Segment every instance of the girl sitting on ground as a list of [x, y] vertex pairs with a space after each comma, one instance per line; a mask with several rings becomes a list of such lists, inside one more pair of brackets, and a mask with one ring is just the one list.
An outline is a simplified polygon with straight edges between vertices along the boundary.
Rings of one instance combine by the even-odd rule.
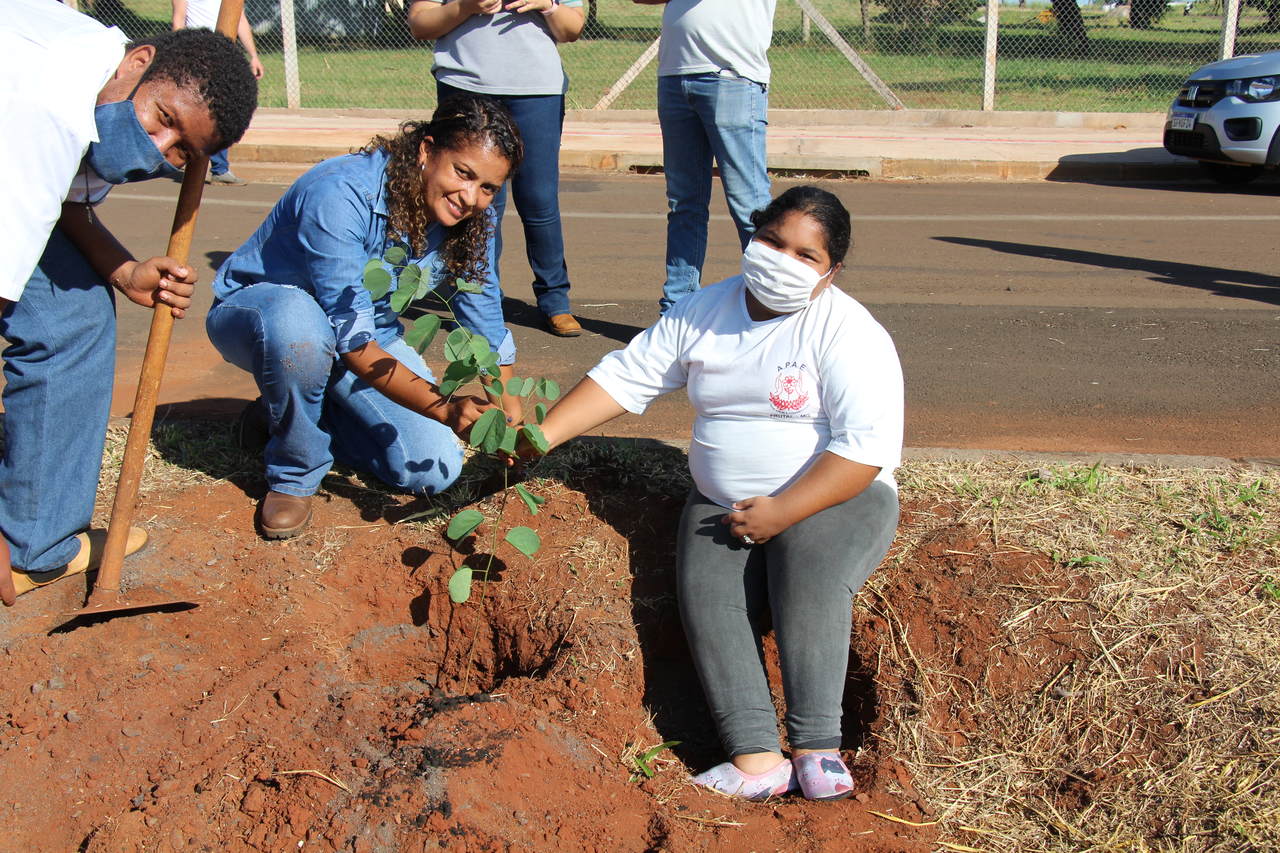
[[[904, 389], [896, 350], [888, 334], [858, 302], [832, 286], [850, 243], [849, 213], [835, 196], [813, 186], [790, 189], [752, 217], [756, 231], [743, 256], [742, 273], [690, 295], [622, 350], [607, 355], [548, 415], [542, 429], [552, 447], [626, 412], [641, 414], [657, 396], [684, 386], [697, 414], [688, 458], [694, 483], [677, 530], [677, 590], [681, 617], [702, 685], [729, 760], [695, 777], [694, 782], [728, 794], [756, 800], [798, 789], [810, 800], [838, 799], [853, 793], [852, 778], [838, 751], [851, 626], [851, 600], [887, 551], [897, 526], [898, 502], [893, 472], [901, 457]], [[791, 758], [784, 758], [759, 640], [771, 614], [779, 651]]]
[[[335, 458], [405, 491], [431, 495], [451, 485], [459, 474], [463, 454], [457, 440], [491, 404], [479, 397], [442, 397], [424, 360], [404, 341], [401, 323], [387, 293], [375, 300], [362, 284], [366, 265], [393, 245], [407, 246], [406, 256], [437, 280], [485, 280], [486, 247], [494, 225], [489, 209], [494, 195], [522, 159], [522, 144], [510, 114], [493, 99], [470, 95], [443, 102], [429, 122], [406, 122], [396, 136], [375, 138], [362, 152], [333, 158], [311, 169], [287, 191], [252, 237], [223, 264], [213, 281], [214, 302], [205, 324], [213, 344], [227, 361], [252, 373], [262, 396], [256, 403], [266, 433], [265, 472], [269, 490], [259, 509], [259, 527], [266, 538], [286, 538], [300, 533], [311, 519], [311, 499]], [[460, 323], [488, 339], [509, 373], [515, 350], [494, 294], [457, 292], [450, 304]]]

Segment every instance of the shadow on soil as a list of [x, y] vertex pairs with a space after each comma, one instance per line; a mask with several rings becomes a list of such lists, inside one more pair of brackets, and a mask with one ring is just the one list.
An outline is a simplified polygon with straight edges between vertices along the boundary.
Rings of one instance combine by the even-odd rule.
[[1030, 244], [958, 237], [933, 237], [937, 241], [963, 246], [988, 249], [999, 252], [1097, 267], [1150, 273], [1153, 281], [1185, 287], [1199, 288], [1220, 296], [1253, 300], [1280, 306], [1280, 278], [1260, 273], [1176, 262]]

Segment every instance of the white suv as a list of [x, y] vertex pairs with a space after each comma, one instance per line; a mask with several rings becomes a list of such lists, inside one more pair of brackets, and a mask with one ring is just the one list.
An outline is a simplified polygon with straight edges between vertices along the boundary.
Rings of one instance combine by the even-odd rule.
[[1244, 183], [1258, 176], [1266, 168], [1280, 164], [1280, 50], [1261, 54], [1242, 56], [1205, 65], [1192, 73], [1169, 109], [1164, 129], [1163, 146], [1172, 153], [1197, 159], [1213, 178], [1223, 183]]

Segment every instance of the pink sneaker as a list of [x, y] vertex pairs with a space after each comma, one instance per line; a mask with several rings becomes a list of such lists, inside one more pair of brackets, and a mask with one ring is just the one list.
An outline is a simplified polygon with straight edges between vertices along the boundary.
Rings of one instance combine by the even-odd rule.
[[853, 792], [853, 782], [850, 772], [837, 751], [808, 753], [796, 756], [792, 760], [798, 785], [805, 798], [811, 800], [834, 800], [849, 797]]
[[762, 774], [746, 774], [739, 770], [730, 761], [720, 764], [692, 778], [694, 784], [707, 787], [726, 795], [753, 800], [762, 800], [781, 795], [796, 790], [797, 786], [791, 761], [785, 760], [774, 768]]

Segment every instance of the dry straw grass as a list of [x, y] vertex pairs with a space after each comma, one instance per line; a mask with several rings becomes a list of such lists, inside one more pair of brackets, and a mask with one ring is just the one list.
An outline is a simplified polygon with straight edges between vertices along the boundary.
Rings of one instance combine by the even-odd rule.
[[[957, 691], [948, 672], [924, 671], [903, 644], [894, 644], [892, 665], [917, 675], [916, 696], [964, 696], [975, 727], [961, 748], [932, 730], [914, 695], [882, 696], [889, 744], [908, 762], [917, 791], [935, 808], [943, 841], [992, 851], [1083, 850], [1235, 851], [1280, 849], [1280, 492], [1280, 477], [1242, 469], [1180, 470], [1106, 467], [1026, 469], [1025, 462], [913, 462], [900, 472], [904, 498], [946, 502], [971, 524], [987, 529], [997, 549], [1036, 552], [1051, 557], [1055, 570], [1073, 576], [1071, 596], [1025, 587], [1010, 589], [1005, 654], [1023, 654], [1033, 669], [1037, 634], [1071, 619], [1076, 640], [1089, 651], [1028, 690], [997, 696], [981, 688]], [[928, 521], [903, 529], [897, 560], [909, 560]]]

